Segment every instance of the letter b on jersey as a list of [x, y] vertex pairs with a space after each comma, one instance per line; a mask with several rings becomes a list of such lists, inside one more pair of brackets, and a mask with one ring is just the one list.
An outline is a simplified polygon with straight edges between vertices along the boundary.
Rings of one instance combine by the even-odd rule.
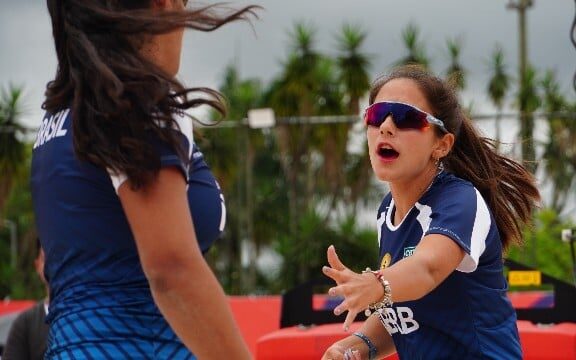
[[413, 313], [411, 309], [407, 307], [397, 307], [396, 309], [392, 308], [385, 308], [379, 315], [381, 321], [387, 330], [391, 335], [398, 332], [401, 334], [405, 335], [415, 331], [419, 329], [419, 325], [417, 321], [413, 319]]

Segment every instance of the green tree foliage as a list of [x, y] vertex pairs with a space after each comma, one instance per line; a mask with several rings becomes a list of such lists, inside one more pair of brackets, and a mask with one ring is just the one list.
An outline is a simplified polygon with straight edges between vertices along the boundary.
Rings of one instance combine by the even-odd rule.
[[[206, 147], [202, 147], [217, 177], [226, 174], [226, 181], [221, 183], [229, 204], [228, 229], [222, 245], [231, 245], [235, 252], [234, 256], [229, 256], [227, 277], [234, 280], [224, 282], [231, 285], [241, 281], [247, 288], [226, 287], [236, 293], [248, 289], [272, 287], [282, 289], [295, 285], [295, 281], [314, 273], [318, 274], [325, 261], [325, 250], [334, 236], [317, 238], [318, 233], [334, 233], [335, 218], [353, 211], [362, 194], [369, 188], [370, 170], [367, 157], [346, 152], [352, 126], [347, 122], [319, 125], [298, 121], [303, 116], [344, 115], [368, 90], [367, 57], [360, 49], [366, 35], [357, 27], [345, 26], [340, 37], [341, 52], [336, 60], [319, 52], [315, 46], [316, 29], [308, 24], [299, 21], [289, 34], [290, 51], [280, 73], [260, 95], [253, 91], [257, 82], [252, 80], [241, 80], [233, 66], [227, 70], [220, 90], [230, 100], [230, 113], [239, 118], [245, 117], [249, 109], [260, 106], [271, 107], [280, 121], [276, 128], [270, 131], [249, 129], [242, 124], [231, 129], [205, 130]], [[255, 273], [254, 263], [262, 246], [273, 246], [285, 260], [280, 278], [265, 286], [266, 277]], [[282, 244], [292, 243], [292, 247], [310, 249], [309, 239], [313, 240], [322, 251], [314, 253], [315, 261], [309, 261], [308, 252], [293, 251]], [[252, 258], [248, 265], [240, 266], [240, 243], [250, 244]], [[214, 252], [221, 256], [224, 248], [218, 244]], [[226, 160], [212, 159], [223, 154], [225, 148]], [[363, 75], [364, 82], [352, 77]], [[213, 260], [217, 266], [223, 262]]]
[[341, 32], [337, 37], [338, 48], [340, 53], [337, 57], [338, 66], [340, 70], [339, 80], [344, 88], [343, 92], [347, 95], [348, 104], [347, 108], [348, 114], [355, 115], [360, 113], [360, 98], [365, 95], [370, 86], [370, 83], [368, 71], [371, 65], [370, 56], [362, 52], [361, 48], [368, 34], [358, 25], [345, 24], [342, 28]]
[[367, 265], [378, 269], [378, 254], [377, 233], [372, 229], [364, 229], [358, 226], [357, 221], [353, 216], [337, 224], [327, 226], [323, 218], [316, 211], [310, 211], [299, 218], [298, 228], [301, 234], [296, 238], [287, 234], [281, 235], [276, 243], [276, 250], [283, 255], [284, 262], [281, 273], [280, 282], [271, 285], [273, 291], [279, 291], [314, 278], [322, 276], [321, 271], [322, 266], [327, 264], [326, 255], [327, 247], [331, 244], [335, 246], [343, 262], [356, 271], [364, 270]]
[[402, 31], [402, 39], [405, 47], [408, 52], [408, 54], [397, 62], [396, 65], [419, 64], [427, 68], [428, 68], [430, 64], [430, 60], [427, 55], [423, 44], [420, 40], [420, 28], [416, 24], [410, 23]]
[[461, 37], [457, 37], [452, 39], [447, 39], [446, 43], [450, 61], [450, 65], [446, 71], [446, 76], [447, 80], [455, 86], [455, 88], [461, 90], [465, 88], [466, 83], [465, 70], [463, 66], [460, 61], [460, 57], [463, 45], [463, 41]]
[[570, 105], [563, 95], [561, 91], [555, 75], [553, 71], [547, 71], [544, 76], [541, 82], [543, 93], [543, 99], [542, 103], [549, 129], [549, 136], [544, 148], [545, 170], [547, 180], [551, 182], [553, 190], [550, 206], [559, 213], [563, 210], [570, 195], [575, 193], [575, 189], [576, 183], [574, 179], [576, 175], [576, 122], [573, 114], [576, 109], [576, 105]]
[[540, 106], [540, 97], [538, 93], [538, 77], [536, 69], [532, 66], [528, 66], [524, 75], [522, 83], [517, 95], [521, 126], [519, 137], [521, 142], [522, 158], [526, 167], [533, 173], [535, 173], [538, 165], [536, 162], [534, 139], [534, 113]]
[[5, 205], [5, 217], [10, 219], [15, 223], [17, 230], [17, 257], [16, 268], [12, 267], [9, 257], [10, 253], [8, 246], [10, 238], [9, 233], [4, 229], [0, 230], [0, 298], [7, 296], [14, 298], [41, 298], [44, 294], [43, 286], [34, 270], [33, 259], [37, 256], [36, 233], [29, 182], [30, 170], [31, 146], [29, 143], [24, 149], [25, 159], [19, 172], [13, 179], [13, 185]]
[[505, 99], [510, 87], [511, 78], [507, 71], [504, 61], [504, 53], [501, 46], [497, 45], [494, 50], [490, 59], [490, 78], [488, 84], [487, 91], [490, 99], [496, 108], [497, 112], [495, 120], [495, 136], [496, 144], [498, 147], [501, 139], [501, 115]]
[[0, 219], [6, 201], [11, 189], [14, 178], [22, 168], [25, 157], [25, 146], [23, 140], [26, 131], [25, 127], [21, 124], [21, 114], [22, 116], [21, 103], [22, 89], [17, 87], [12, 86], [7, 90], [0, 91], [0, 174], [3, 174], [0, 178]]
[[[236, 125], [232, 128], [221, 128], [216, 132], [204, 129], [203, 134], [200, 138], [201, 147], [226, 197], [227, 211], [227, 230], [219, 246], [209, 254], [209, 261], [225, 281], [226, 287], [230, 293], [235, 294], [242, 293], [247, 288], [252, 289], [255, 285], [253, 263], [248, 273], [241, 267], [241, 253], [242, 243], [247, 241], [256, 245], [255, 256], [261, 243], [257, 241], [266, 237], [255, 237], [252, 219], [254, 215], [253, 197], [249, 190], [257, 186], [252, 180], [251, 173], [257, 155], [255, 149], [263, 146], [262, 138], [248, 132], [244, 122], [249, 109], [257, 108], [262, 98], [262, 87], [259, 81], [254, 79], [245, 80], [241, 79], [235, 66], [229, 65], [225, 70], [220, 90], [229, 102], [227, 120]], [[270, 152], [263, 152], [262, 155], [269, 156]]]
[[[569, 245], [561, 242], [561, 229], [574, 228], [575, 224], [563, 220], [554, 209], [543, 209], [535, 215], [535, 223], [533, 228], [529, 228], [525, 230], [525, 239], [534, 238], [535, 243], [526, 243], [521, 247], [515, 247], [511, 249], [508, 255], [510, 258], [522, 263], [532, 266], [558, 279], [571, 283], [573, 282], [573, 277], [571, 272], [572, 266]], [[532, 257], [533, 247], [537, 243], [537, 257], [535, 262]]]

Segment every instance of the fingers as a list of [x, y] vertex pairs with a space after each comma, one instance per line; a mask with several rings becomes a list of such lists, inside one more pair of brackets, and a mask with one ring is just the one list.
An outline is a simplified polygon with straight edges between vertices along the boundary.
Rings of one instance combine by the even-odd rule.
[[349, 348], [345, 351], [343, 359], [346, 360], [361, 360], [361, 356], [359, 351], [351, 348]]
[[331, 267], [337, 270], [343, 270], [347, 268], [342, 264], [342, 263], [339, 258], [333, 245], [329, 245], [327, 252], [327, 255], [328, 261]]
[[354, 321], [358, 313], [357, 311], [350, 309], [348, 309], [348, 312], [345, 321], [343, 325], [343, 328], [345, 332], [348, 332], [350, 327]]
[[336, 343], [329, 348], [327, 349], [322, 358], [322, 360], [340, 360], [344, 359], [345, 350], [346, 349]]

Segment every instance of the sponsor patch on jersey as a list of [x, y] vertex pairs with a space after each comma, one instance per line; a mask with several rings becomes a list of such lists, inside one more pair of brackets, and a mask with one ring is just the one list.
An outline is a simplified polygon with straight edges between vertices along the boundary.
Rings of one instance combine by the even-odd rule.
[[413, 255], [413, 254], [415, 250], [415, 246], [411, 246], [413, 247], [405, 247], [403, 250], [403, 258], [405, 258]]
[[381, 265], [380, 269], [383, 270], [390, 266], [391, 264], [391, 255], [390, 253], [386, 253], [383, 257], [381, 263]]

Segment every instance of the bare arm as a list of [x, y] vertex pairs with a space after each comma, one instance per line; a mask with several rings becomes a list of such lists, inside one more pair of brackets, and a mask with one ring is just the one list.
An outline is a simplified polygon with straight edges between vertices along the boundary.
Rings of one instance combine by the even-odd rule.
[[172, 166], [161, 170], [155, 182], [145, 189], [134, 192], [126, 181], [119, 189], [119, 196], [134, 235], [143, 269], [149, 282], [154, 299], [165, 318], [182, 341], [200, 359], [223, 359], [233, 354], [235, 359], [250, 359], [251, 357], [238, 329], [235, 325], [232, 314], [222, 289], [201, 254], [196, 238], [186, 194], [186, 184], [180, 171]]
[[[464, 251], [451, 239], [443, 235], [437, 234], [432, 234], [424, 237], [415, 250], [413, 255], [398, 262], [383, 271], [384, 278], [389, 281], [392, 292], [392, 301], [397, 302], [415, 300], [424, 296], [433, 290], [453, 272], [461, 262], [465, 255]], [[340, 295], [345, 297], [344, 301], [333, 310], [337, 316], [347, 310], [348, 312], [344, 325], [346, 330], [358, 313], [366, 308], [369, 304], [380, 301], [384, 295], [383, 288], [372, 274], [358, 274], [346, 268], [338, 258], [335, 249], [331, 246], [328, 250], [328, 260], [331, 266], [323, 268], [324, 273], [336, 281], [337, 285], [329, 290], [331, 295]]]

